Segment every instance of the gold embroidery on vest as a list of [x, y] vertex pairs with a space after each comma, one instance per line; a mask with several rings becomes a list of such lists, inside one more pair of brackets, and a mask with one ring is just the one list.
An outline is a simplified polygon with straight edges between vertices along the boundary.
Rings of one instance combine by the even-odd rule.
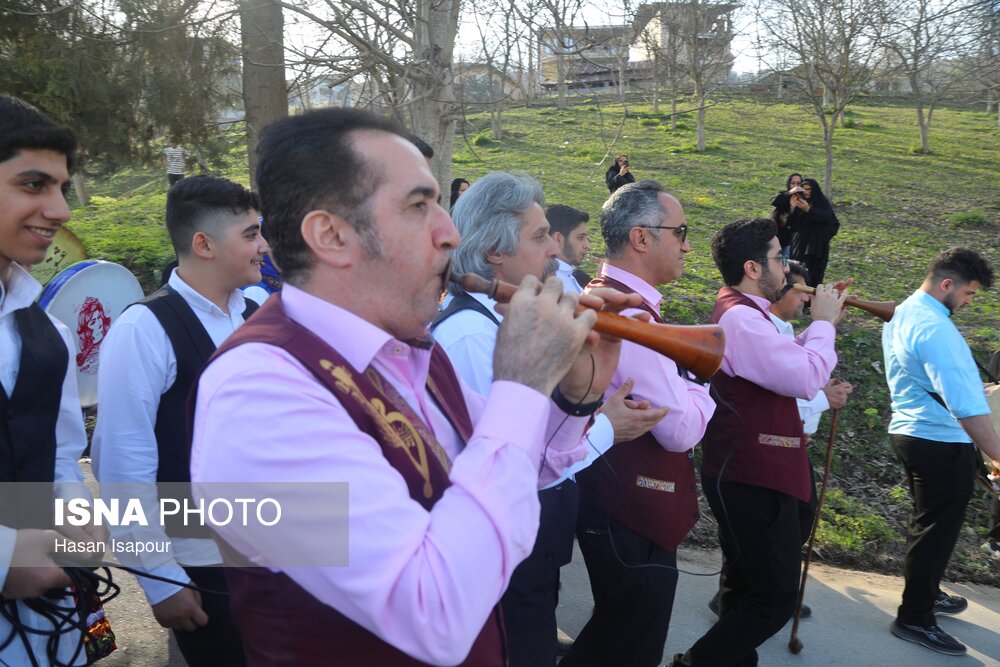
[[431, 498], [433, 491], [425, 445], [417, 430], [406, 416], [397, 411], [388, 412], [384, 403], [379, 399], [368, 400], [362, 393], [354, 381], [351, 372], [344, 367], [335, 365], [324, 358], [319, 364], [334, 377], [338, 390], [353, 397], [375, 421], [386, 440], [390, 445], [404, 450], [411, 462], [424, 480], [423, 491], [425, 498]]
[[675, 492], [675, 482], [660, 480], [654, 478], [638, 475], [636, 478], [636, 486], [646, 489], [671, 493]]
[[801, 445], [801, 439], [797, 437], [759, 433], [758, 438], [759, 444], [787, 448], [799, 448]]

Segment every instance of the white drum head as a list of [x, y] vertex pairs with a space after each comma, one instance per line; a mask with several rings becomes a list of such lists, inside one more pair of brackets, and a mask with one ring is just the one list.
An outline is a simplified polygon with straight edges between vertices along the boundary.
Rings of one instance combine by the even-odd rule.
[[97, 380], [100, 346], [112, 323], [125, 308], [145, 297], [140, 284], [130, 271], [115, 263], [99, 260], [87, 260], [68, 267], [55, 276], [39, 298], [39, 304], [44, 310], [67, 326], [76, 343], [75, 358], [81, 406], [87, 408], [97, 404]]

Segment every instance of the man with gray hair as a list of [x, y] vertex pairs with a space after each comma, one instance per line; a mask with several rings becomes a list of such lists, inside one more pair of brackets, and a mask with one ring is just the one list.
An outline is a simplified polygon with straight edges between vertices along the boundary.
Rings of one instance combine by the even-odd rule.
[[[587, 436], [590, 444], [587, 459], [567, 469], [562, 477], [540, 491], [541, 515], [538, 535], [532, 554], [515, 571], [502, 601], [511, 667], [538, 666], [550, 667], [555, 663], [557, 633], [555, 611], [558, 599], [559, 568], [571, 560], [578, 491], [571, 475], [597, 458], [619, 437], [631, 439], [645, 432], [664, 416], [665, 410], [651, 410], [647, 404], [626, 401], [627, 386], [606, 401]], [[545, 201], [540, 183], [524, 173], [494, 172], [475, 182], [457, 202], [451, 214], [463, 240], [451, 253], [455, 273], [470, 273], [518, 284], [529, 274], [542, 279], [554, 275], [558, 246], [549, 233], [549, 223], [543, 209]], [[501, 315], [494, 310], [496, 302], [482, 294], [469, 294], [453, 285], [444, 309], [431, 325], [435, 340], [444, 348], [459, 375], [477, 392], [488, 394], [493, 378], [493, 358]]]
[[[699, 517], [692, 449], [699, 442], [716, 407], [706, 387], [697, 383], [671, 359], [636, 344], [624, 340], [618, 367], [607, 392], [612, 393], [634, 378], [631, 396], [668, 410], [667, 415], [647, 433], [617, 444], [604, 456], [604, 460], [577, 475], [581, 496], [576, 535], [586, 562], [594, 599], [592, 616], [561, 665], [565, 667], [612, 665], [652, 666], [660, 664], [672, 610], [677, 579], [676, 549]], [[660, 323], [662, 295], [656, 287], [679, 279], [684, 271], [685, 254], [692, 249], [686, 239], [688, 228], [681, 204], [655, 181], [644, 180], [618, 188], [602, 206], [601, 227], [608, 259], [588, 288], [609, 287], [643, 297], [640, 311]]]

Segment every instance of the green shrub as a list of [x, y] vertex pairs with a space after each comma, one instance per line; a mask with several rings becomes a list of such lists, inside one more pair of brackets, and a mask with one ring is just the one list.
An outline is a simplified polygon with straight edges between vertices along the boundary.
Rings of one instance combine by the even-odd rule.
[[976, 227], [986, 225], [988, 220], [984, 213], [978, 210], [970, 210], [949, 215], [945, 217], [953, 226], [957, 227], [961, 226], [970, 227]]
[[485, 131], [478, 134], [474, 135], [471, 141], [472, 145], [477, 146], [488, 146], [496, 143], [492, 136], [491, 132]]
[[[679, 146], [666, 147], [665, 152], [670, 153], [698, 153], [697, 145], [697, 141], [693, 141]], [[705, 147], [705, 152], [716, 151], [721, 150], [721, 146], [719, 143], [711, 142], [706, 142]]]
[[662, 123], [659, 119], [653, 118], [644, 118], [639, 121], [639, 125], [643, 127], [651, 127], [658, 126]]
[[822, 514], [822, 521], [817, 530], [817, 540], [820, 545], [860, 554], [872, 543], [897, 541], [901, 538], [890, 526], [886, 518], [857, 499], [844, 493], [840, 489], [828, 488]]

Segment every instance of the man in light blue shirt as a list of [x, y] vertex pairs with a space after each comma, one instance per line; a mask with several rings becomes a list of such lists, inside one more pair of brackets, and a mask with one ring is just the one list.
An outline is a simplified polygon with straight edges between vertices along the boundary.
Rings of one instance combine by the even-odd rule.
[[590, 280], [590, 276], [582, 285], [579, 278], [586, 275], [579, 267], [586, 257], [590, 250], [588, 235], [589, 214], [566, 205], [556, 204], [549, 207], [546, 212], [546, 218], [549, 224], [549, 234], [559, 247], [556, 261], [558, 265], [554, 274], [564, 283], [565, 291], [579, 295]]
[[966, 599], [941, 592], [939, 583], [955, 546], [967, 504], [972, 494], [975, 474], [981, 462], [976, 446], [996, 461], [1000, 456], [1000, 437], [993, 428], [981, 381], [968, 345], [949, 317], [971, 303], [978, 290], [991, 287], [994, 275], [990, 263], [973, 250], [955, 247], [943, 252], [934, 260], [921, 287], [897, 308], [891, 321], [884, 326], [882, 337], [886, 376], [892, 399], [892, 417], [889, 428], [890, 439], [906, 473], [914, 505], [910, 520], [907, 553], [904, 566], [905, 586], [897, 617], [891, 628], [893, 635], [948, 655], [964, 655], [966, 647], [939, 628], [934, 614], [956, 614], [968, 607]]

